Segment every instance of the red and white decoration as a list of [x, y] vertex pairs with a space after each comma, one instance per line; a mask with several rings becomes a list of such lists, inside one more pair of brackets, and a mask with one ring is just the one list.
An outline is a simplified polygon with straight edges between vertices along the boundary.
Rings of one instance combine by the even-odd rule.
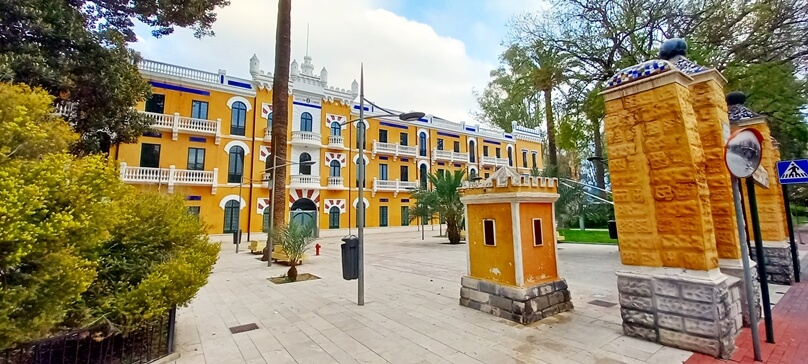
[[269, 198], [259, 198], [257, 202], [257, 208], [256, 213], [259, 215], [263, 215], [263, 213], [266, 208], [271, 206], [271, 202]]
[[326, 214], [330, 213], [331, 207], [335, 207], [339, 208], [340, 213], [342, 214], [346, 213], [346, 200], [342, 199], [326, 199], [325, 201], [324, 208], [323, 212]]
[[260, 161], [265, 162], [271, 153], [270, 148], [269, 146], [260, 146], [259, 159]]
[[[344, 116], [332, 114], [326, 114], [325, 121], [326, 125], [329, 129], [331, 125], [334, 121], [335, 122], [342, 124], [342, 123], [346, 122], [346, 117]], [[345, 129], [345, 125], [341, 125], [341, 129]]]
[[268, 103], [262, 103], [261, 116], [261, 117], [266, 119], [272, 111], [272, 105]]
[[300, 199], [304, 198], [309, 199], [314, 202], [317, 207], [319, 207], [320, 196], [319, 195], [319, 190], [297, 189], [291, 189], [289, 197], [289, 201], [290, 207], [295, 202]]
[[346, 155], [341, 153], [326, 153], [325, 156], [325, 161], [326, 165], [330, 165], [331, 161], [336, 160], [344, 167], [346, 163]]

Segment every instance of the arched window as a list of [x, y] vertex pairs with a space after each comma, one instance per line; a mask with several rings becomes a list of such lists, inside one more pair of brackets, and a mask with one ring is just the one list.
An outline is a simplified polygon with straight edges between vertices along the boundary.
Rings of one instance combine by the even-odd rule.
[[419, 134], [419, 155], [422, 156], [426, 156], [427, 154], [427, 138], [426, 133], [423, 132]]
[[507, 148], [507, 152], [508, 162], [509, 166], [513, 167], [514, 166], [513, 161], [513, 155], [512, 157], [513, 152], [511, 148]]
[[267, 116], [267, 127], [271, 129], [272, 125], [273, 117], [273, 113], [271, 112], [269, 112]]
[[238, 201], [232, 200], [225, 204], [224, 212], [224, 216], [223, 233], [233, 233], [239, 229], [239, 224], [240, 202]]
[[474, 141], [469, 141], [469, 159], [471, 163], [476, 163], [476, 146]]
[[244, 153], [244, 149], [239, 146], [232, 146], [229, 151], [228, 183], [241, 183], [243, 174]]
[[313, 122], [312, 124], [313, 119], [311, 114], [307, 112], [303, 112], [300, 118], [300, 130], [303, 131], [311, 132], [313, 129]]
[[330, 163], [329, 168], [330, 166], [329, 172], [329, 176], [332, 177], [340, 177], [340, 172], [341, 164], [336, 160], [332, 160]]
[[267, 233], [269, 231], [271, 215], [270, 207], [266, 207], [263, 211], [263, 232]]
[[477, 171], [474, 169], [470, 169], [469, 174], [469, 180], [472, 180], [477, 177]]
[[303, 163], [308, 162], [312, 159], [309, 153], [302, 153], [299, 158], [300, 165], [299, 166], [299, 173], [302, 175], [311, 175], [311, 164], [305, 164]]
[[332, 229], [338, 229], [340, 226], [340, 210], [337, 206], [332, 206], [329, 210], [329, 228]]
[[421, 189], [426, 189], [427, 187], [427, 168], [426, 164], [422, 164], [419, 169]]
[[245, 134], [246, 117], [247, 107], [243, 102], [237, 101], [232, 104], [231, 113], [231, 135], [237, 135], [244, 136]]
[[330, 136], [341, 136], [341, 125], [337, 122], [332, 122], [330, 126], [331, 132]]

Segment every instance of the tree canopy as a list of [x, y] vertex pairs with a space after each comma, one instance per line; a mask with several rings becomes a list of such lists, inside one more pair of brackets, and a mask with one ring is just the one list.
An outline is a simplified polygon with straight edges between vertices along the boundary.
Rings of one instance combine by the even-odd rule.
[[133, 27], [136, 20], [153, 27], [152, 34], [157, 37], [173, 33], [175, 26], [192, 28], [197, 37], [213, 35], [211, 28], [216, 19], [215, 8], [229, 5], [229, 0], [165, 0], [157, 2], [148, 0], [125, 1], [121, 0], [91, 1], [83, 0], [0, 0], [0, 81], [19, 82], [41, 87], [62, 102], [72, 105], [72, 111], [64, 116], [80, 137], [73, 152], [99, 152], [110, 143], [132, 142], [149, 128], [150, 121], [132, 109], [135, 104], [150, 96], [150, 87], [139, 73], [137, 66], [138, 56], [126, 46], [137, 40]]

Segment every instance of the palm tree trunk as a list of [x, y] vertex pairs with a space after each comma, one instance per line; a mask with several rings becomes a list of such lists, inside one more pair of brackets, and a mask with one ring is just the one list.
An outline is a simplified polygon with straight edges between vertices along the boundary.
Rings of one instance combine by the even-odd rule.
[[544, 96], [544, 104], [546, 120], [547, 124], [548, 158], [549, 165], [553, 166], [557, 166], [558, 162], [557, 157], [557, 150], [555, 140], [555, 133], [554, 118], [552, 106], [552, 88], [543, 90]]
[[447, 219], [447, 229], [446, 227], [447, 236], [451, 244], [459, 244], [461, 237], [460, 230], [457, 222], [452, 219]]
[[298, 273], [296, 267], [297, 260], [292, 260], [290, 259], [289, 263], [290, 267], [287, 273], [287, 277], [288, 281], [293, 282], [297, 281]]
[[[278, 0], [278, 13], [276, 33], [275, 61], [272, 91], [273, 95], [272, 146], [272, 165], [285, 164], [287, 156], [287, 146], [285, 142], [287, 140], [288, 110], [290, 61], [291, 45], [291, 0]], [[273, 178], [275, 193], [275, 204], [276, 208], [273, 212], [274, 226], [282, 226], [285, 221], [285, 208], [288, 197], [285, 189], [286, 177], [286, 167], [274, 169]]]

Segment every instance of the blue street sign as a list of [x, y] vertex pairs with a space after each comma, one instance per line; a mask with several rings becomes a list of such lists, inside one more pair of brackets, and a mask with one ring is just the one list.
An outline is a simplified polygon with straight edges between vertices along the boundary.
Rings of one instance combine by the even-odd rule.
[[781, 161], [777, 162], [777, 169], [780, 183], [783, 185], [790, 184], [797, 184], [808, 183], [808, 159], [799, 160]]

